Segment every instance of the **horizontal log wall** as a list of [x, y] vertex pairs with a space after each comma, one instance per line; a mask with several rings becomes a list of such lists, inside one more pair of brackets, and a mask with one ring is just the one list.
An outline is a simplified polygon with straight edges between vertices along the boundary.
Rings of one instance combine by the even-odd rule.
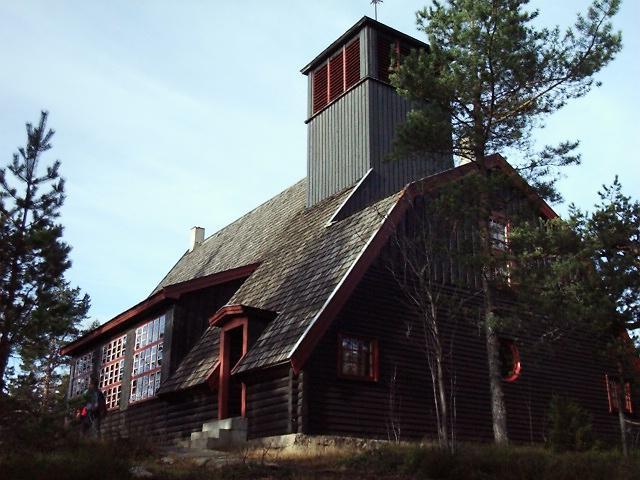
[[289, 366], [272, 369], [261, 373], [258, 377], [246, 379], [247, 393], [248, 438], [255, 438], [292, 433], [295, 431], [298, 420], [297, 405], [297, 380], [290, 375]]
[[[378, 263], [369, 270], [309, 360], [304, 373], [308, 413], [305, 422], [309, 433], [393, 438], [395, 430], [404, 438], [436, 437], [436, 428], [432, 386], [416, 319], [402, 303], [402, 295], [384, 265]], [[534, 347], [532, 338], [518, 338], [517, 343], [521, 357], [522, 376], [513, 383], [503, 383], [508, 415], [509, 438], [517, 442], [542, 442], [550, 399], [553, 393], [569, 396], [591, 413], [595, 432], [602, 438], [617, 439], [616, 417], [608, 412], [607, 394], [604, 379], [606, 368], [595, 358], [589, 339], [574, 337], [550, 351]], [[492, 428], [485, 342], [481, 329], [469, 318], [478, 318], [480, 307], [479, 299], [469, 301], [463, 314], [449, 316], [444, 322], [446, 345], [451, 345], [456, 392], [456, 431], [458, 440], [492, 440]], [[344, 333], [376, 338], [379, 343], [379, 380], [375, 382], [348, 380], [337, 377], [337, 333]]]
[[177, 439], [188, 437], [191, 432], [200, 431], [203, 423], [215, 418], [217, 414], [217, 396], [205, 388], [187, 390], [167, 398], [158, 398], [132, 405], [124, 410], [109, 412], [102, 425], [103, 436], [114, 439], [123, 437], [149, 439], [162, 445], [168, 444]]

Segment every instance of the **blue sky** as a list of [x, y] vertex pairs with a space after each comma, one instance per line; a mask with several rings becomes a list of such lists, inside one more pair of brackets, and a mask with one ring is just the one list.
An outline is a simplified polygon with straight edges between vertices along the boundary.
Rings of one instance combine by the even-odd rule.
[[[50, 110], [50, 125], [57, 130], [52, 151], [45, 160], [62, 159], [62, 173], [67, 180], [67, 200], [62, 211], [66, 241], [72, 245], [73, 266], [67, 277], [92, 296], [91, 317], [103, 322], [145, 298], [187, 247], [190, 226], [205, 226], [207, 236], [306, 175], [306, 79], [298, 70], [365, 14], [374, 15], [368, 0], [240, 2], [198, 1], [26, 1], [0, 3], [0, 106], [0, 164], [5, 164], [25, 138], [24, 122], [37, 120], [40, 109]], [[638, 20], [640, 16], [640, 2], [627, 0], [614, 24], [623, 31], [625, 48], [616, 61], [597, 77], [605, 84], [550, 118], [546, 129], [536, 135], [541, 144], [576, 138], [582, 141], [583, 166], [569, 170], [560, 187], [566, 199], [588, 209], [596, 199], [599, 186], [619, 174], [626, 192], [636, 198], [640, 197], [640, 170], [636, 164], [640, 135], [636, 114], [640, 107], [637, 85], [640, 76]], [[416, 30], [414, 12], [428, 2], [404, 0], [386, 0], [379, 10], [379, 20], [406, 33], [422, 38]], [[567, 26], [589, 0], [533, 0], [530, 5], [541, 9], [540, 23]]]

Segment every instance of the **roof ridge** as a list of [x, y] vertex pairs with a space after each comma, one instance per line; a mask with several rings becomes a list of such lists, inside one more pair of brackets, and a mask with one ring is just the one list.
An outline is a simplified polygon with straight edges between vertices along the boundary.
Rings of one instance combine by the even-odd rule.
[[307, 177], [304, 177], [265, 201], [240, 216], [230, 223], [222, 227], [210, 235], [205, 238], [202, 243], [203, 244], [205, 243], [213, 237], [219, 234], [228, 228], [239, 222], [247, 217], [256, 211], [264, 207], [268, 204], [284, 194], [289, 191], [296, 187], [301, 183], [307, 180]]

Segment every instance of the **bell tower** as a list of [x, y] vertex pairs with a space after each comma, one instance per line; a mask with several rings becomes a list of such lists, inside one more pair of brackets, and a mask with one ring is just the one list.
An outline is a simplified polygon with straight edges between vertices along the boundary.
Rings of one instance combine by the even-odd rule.
[[400, 59], [412, 49], [428, 49], [426, 44], [368, 17], [364, 17], [301, 70], [308, 78], [308, 109], [307, 113], [308, 139], [307, 179], [308, 183], [307, 200], [308, 207], [362, 180], [361, 202], [368, 203], [397, 191], [413, 180], [453, 167], [453, 156], [437, 156], [387, 161], [386, 156], [391, 150], [396, 127], [403, 122], [410, 108], [409, 102], [397, 94], [389, 82], [389, 70], [394, 59]]

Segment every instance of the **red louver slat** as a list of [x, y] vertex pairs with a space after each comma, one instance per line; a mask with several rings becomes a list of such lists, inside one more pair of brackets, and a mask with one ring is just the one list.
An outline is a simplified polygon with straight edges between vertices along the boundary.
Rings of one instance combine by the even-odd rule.
[[395, 41], [388, 37], [380, 36], [378, 38], [377, 52], [378, 56], [378, 70], [377, 75], [378, 79], [384, 82], [389, 82], [389, 70], [391, 66], [391, 50], [395, 45]]
[[361, 76], [360, 71], [360, 45], [359, 38], [356, 38], [353, 42], [346, 46], [345, 51], [345, 64], [346, 68], [345, 73], [345, 90], [349, 89], [359, 81]]
[[327, 87], [328, 89], [327, 66], [326, 64], [314, 71], [313, 76], [313, 113], [317, 112], [326, 106], [328, 102]]
[[402, 43], [400, 43], [399, 47], [400, 59], [407, 56], [410, 53], [411, 49], [412, 48], [407, 45]]
[[332, 101], [344, 92], [343, 73], [344, 75], [343, 64], [343, 51], [342, 51], [329, 61], [329, 101]]

